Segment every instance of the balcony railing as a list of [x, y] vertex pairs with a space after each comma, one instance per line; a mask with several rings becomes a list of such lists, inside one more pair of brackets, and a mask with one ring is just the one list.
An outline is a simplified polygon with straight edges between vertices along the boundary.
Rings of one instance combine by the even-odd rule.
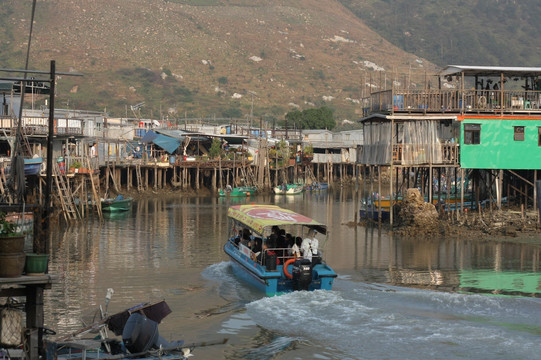
[[508, 113], [541, 113], [541, 91], [509, 90], [428, 90], [387, 90], [373, 93], [364, 101], [365, 107], [365, 115], [378, 112], [411, 112], [434, 113], [443, 112], [464, 113], [469, 112], [488, 113], [492, 112], [497, 113], [503, 112]]
[[[46, 136], [48, 133], [48, 118], [44, 117], [23, 117], [22, 127], [21, 128], [24, 135], [29, 136]], [[79, 119], [55, 119], [54, 130], [54, 135], [83, 135], [83, 121]], [[18, 124], [18, 120], [11, 117], [0, 117], [0, 128], [4, 130], [7, 135], [14, 135]]]

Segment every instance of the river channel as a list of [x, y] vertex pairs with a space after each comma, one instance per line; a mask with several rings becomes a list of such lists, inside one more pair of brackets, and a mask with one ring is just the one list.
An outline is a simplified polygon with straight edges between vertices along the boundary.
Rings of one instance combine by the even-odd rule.
[[[159, 333], [168, 340], [183, 339], [187, 343], [228, 339], [226, 344], [196, 348], [194, 359], [536, 359], [541, 352], [541, 282], [540, 257], [541, 239], [520, 239], [400, 238], [376, 227], [352, 226], [358, 206], [353, 191], [345, 189], [293, 196], [257, 196], [250, 199], [230, 199], [211, 197], [183, 197], [175, 195], [138, 200], [130, 212], [107, 217], [102, 221], [93, 219], [55, 231], [50, 242], [51, 254], [50, 272], [57, 274], [60, 281], [45, 295], [45, 324], [62, 336], [82, 328], [82, 321], [90, 322], [100, 305], [105, 306], [105, 297], [108, 287], [115, 290], [107, 309], [108, 313], [120, 311], [142, 302], [165, 300], [173, 312], [161, 322]], [[330, 226], [330, 237], [323, 247], [324, 258], [339, 274], [332, 291], [297, 292], [268, 299], [233, 276], [230, 263], [222, 248], [227, 232], [227, 207], [243, 203], [276, 204], [304, 214]]]

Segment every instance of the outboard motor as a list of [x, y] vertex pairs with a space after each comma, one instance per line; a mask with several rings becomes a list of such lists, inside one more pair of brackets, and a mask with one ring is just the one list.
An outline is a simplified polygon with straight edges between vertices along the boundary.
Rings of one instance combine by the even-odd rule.
[[129, 352], [134, 353], [145, 352], [151, 349], [152, 345], [157, 341], [159, 336], [158, 329], [158, 324], [154, 321], [139, 313], [131, 314], [126, 323], [122, 334], [122, 338], [126, 348]]
[[132, 313], [125, 324], [122, 335], [123, 342], [127, 350], [132, 354], [145, 352], [153, 348], [167, 348], [180, 347], [183, 343], [183, 341], [169, 343], [159, 335], [158, 327], [158, 323], [148, 318], [144, 315], [140, 313]]
[[311, 263], [309, 259], [298, 259], [294, 262], [292, 271], [293, 281], [293, 286], [295, 290], [308, 290], [312, 279], [312, 270]]

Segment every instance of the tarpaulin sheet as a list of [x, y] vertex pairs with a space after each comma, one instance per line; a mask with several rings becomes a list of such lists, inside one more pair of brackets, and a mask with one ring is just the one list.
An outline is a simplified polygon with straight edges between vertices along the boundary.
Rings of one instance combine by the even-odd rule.
[[174, 153], [176, 149], [180, 146], [180, 140], [175, 138], [159, 134], [153, 131], [148, 131], [142, 139], [141, 141], [144, 143], [153, 143], [166, 151], [170, 154]]

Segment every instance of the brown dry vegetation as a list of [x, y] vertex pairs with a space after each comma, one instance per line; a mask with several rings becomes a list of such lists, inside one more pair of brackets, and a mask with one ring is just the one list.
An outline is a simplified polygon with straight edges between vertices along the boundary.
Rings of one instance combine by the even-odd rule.
[[[57, 71], [73, 71], [85, 73], [83, 78], [63, 77], [58, 84], [59, 105], [71, 99], [72, 107], [92, 106], [91, 110], [113, 109], [118, 117], [124, 115], [125, 105], [147, 101], [146, 113], [170, 110], [182, 115], [210, 116], [230, 107], [239, 107], [246, 115], [251, 105], [250, 90], [257, 94], [254, 106], [256, 115], [270, 114], [282, 119], [284, 113], [298, 106], [303, 109], [313, 106], [328, 105], [335, 109], [338, 119], [353, 118], [360, 107], [357, 102], [371, 77], [374, 84], [387, 79], [389, 87], [393, 72], [432, 73], [435, 66], [391, 45], [335, 0], [268, 1], [240, 0], [235, 1], [93, 0], [46, 0], [37, 4], [30, 63], [30, 68], [47, 69], [50, 60], [57, 60]], [[5, 0], [3, 4], [4, 23], [3, 38], [0, 42], [4, 67], [23, 67], [29, 28], [31, 0]], [[137, 68], [150, 70], [158, 79], [130, 77], [130, 72]], [[384, 68], [387, 76], [375, 71], [363, 61], [368, 61]], [[153, 91], [162, 88], [176, 87], [177, 91]], [[234, 93], [244, 95], [241, 99], [232, 99]]]

